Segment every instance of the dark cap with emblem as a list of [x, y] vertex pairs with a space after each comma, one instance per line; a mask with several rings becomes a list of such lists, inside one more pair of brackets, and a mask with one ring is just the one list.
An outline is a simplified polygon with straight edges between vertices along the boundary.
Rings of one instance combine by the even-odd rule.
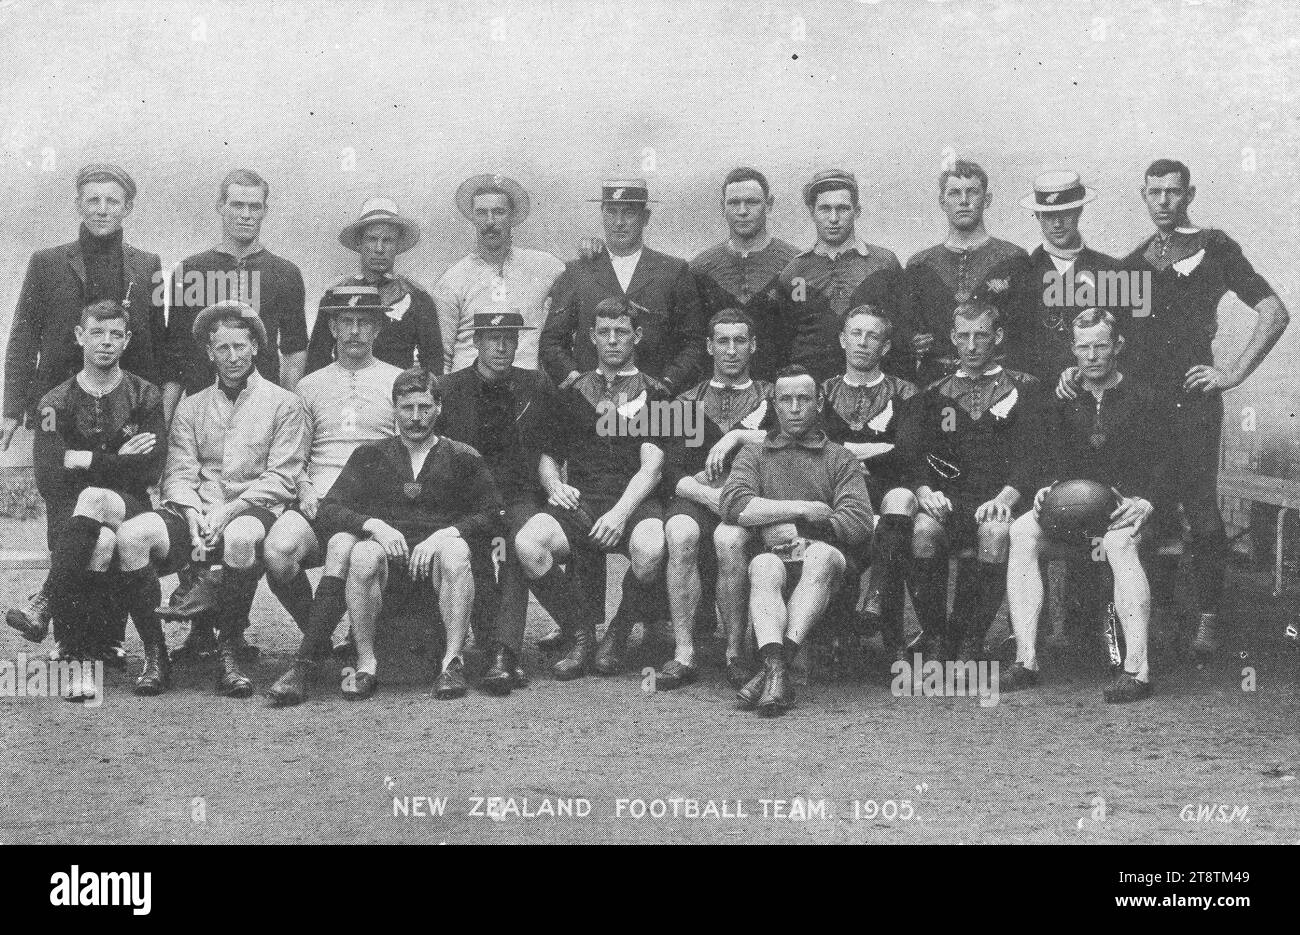
[[859, 193], [858, 183], [853, 173], [842, 169], [826, 169], [816, 173], [803, 189], [803, 200], [807, 206], [812, 207], [818, 194], [830, 190], [847, 189], [852, 192], [855, 202]]
[[375, 285], [346, 283], [329, 288], [322, 299], [319, 308], [320, 313], [329, 316], [345, 311], [370, 313], [375, 317], [382, 317], [392, 308], [381, 300], [379, 289]]
[[1034, 212], [1052, 212], [1068, 210], [1080, 207], [1096, 198], [1097, 194], [1095, 190], [1084, 186], [1078, 173], [1067, 170], [1045, 172], [1034, 179], [1034, 192], [1020, 199], [1020, 205]]
[[137, 193], [136, 183], [126, 171], [116, 165], [105, 163], [93, 163], [82, 168], [77, 174], [75, 184], [76, 189], [79, 193], [83, 185], [92, 181], [113, 181], [117, 183], [123, 188], [127, 201], [133, 201]]
[[527, 325], [522, 315], [518, 312], [474, 313], [471, 329], [476, 332], [487, 330], [538, 330], [533, 326]]
[[589, 202], [598, 202], [602, 204], [637, 204], [658, 203], [648, 197], [648, 185], [645, 179], [625, 179], [621, 180], [607, 180], [602, 183], [600, 199], [588, 199]]
[[207, 346], [213, 323], [231, 317], [238, 317], [250, 325], [261, 347], [267, 346], [268, 337], [264, 324], [256, 310], [246, 303], [233, 299], [216, 303], [205, 308], [197, 314], [192, 327], [192, 335], [199, 344]]

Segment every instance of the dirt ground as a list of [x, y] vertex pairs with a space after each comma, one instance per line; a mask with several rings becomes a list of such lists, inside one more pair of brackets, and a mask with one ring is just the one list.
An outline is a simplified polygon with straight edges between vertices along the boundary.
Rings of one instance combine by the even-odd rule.
[[[1236, 628], [1218, 661], [1201, 667], [1184, 654], [1170, 624], [1163, 627], [1152, 660], [1157, 693], [1143, 704], [1108, 707], [1100, 696], [1107, 677], [1098, 662], [1048, 662], [1043, 686], [982, 707], [975, 698], [892, 697], [881, 661], [873, 672], [833, 681], [822, 667], [786, 717], [768, 721], [737, 709], [719, 669], [710, 667], [701, 683], [674, 693], [645, 693], [638, 669], [653, 659], [642, 653], [625, 676], [557, 683], [533, 644], [547, 629], [547, 616], [534, 605], [529, 618], [527, 664], [535, 676], [531, 687], [500, 700], [477, 692], [443, 703], [431, 697], [435, 661], [409, 653], [410, 634], [389, 633], [381, 650], [381, 689], [369, 703], [347, 703], [322, 679], [310, 700], [296, 709], [274, 710], [262, 696], [236, 701], [215, 696], [212, 669], [180, 669], [176, 689], [158, 698], [136, 699], [126, 674], [108, 671], [105, 702], [94, 710], [55, 699], [0, 698], [0, 843], [334, 843], [805, 842], [1300, 843], [1300, 797], [1294, 777], [1300, 762], [1300, 658], [1282, 648], [1278, 633], [1297, 610], [1296, 588], [1274, 603], [1266, 573], [1237, 569], [1230, 576], [1226, 607]], [[249, 635], [264, 651], [249, 673], [263, 691], [285, 667], [297, 639], [293, 624], [263, 587]], [[43, 524], [0, 521], [0, 548], [35, 546], [43, 539]], [[8, 572], [0, 587], [0, 607], [18, 603], [37, 585], [43, 572]], [[8, 628], [0, 627], [0, 659], [37, 651]], [[1190, 821], [1198, 806], [1215, 806], [1211, 821]], [[139, 643], [130, 633], [131, 673], [139, 667]], [[168, 633], [174, 647], [184, 635], [180, 626]], [[564, 803], [580, 814], [553, 815]]]

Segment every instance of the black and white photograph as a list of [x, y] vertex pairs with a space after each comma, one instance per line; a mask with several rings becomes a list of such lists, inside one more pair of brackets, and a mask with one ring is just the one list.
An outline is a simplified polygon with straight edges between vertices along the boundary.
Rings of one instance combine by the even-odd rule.
[[[0, 854], [22, 864], [16, 845], [60, 845], [75, 856], [32, 898], [46, 907], [149, 906], [149, 879], [113, 879], [112, 845], [530, 844], [1300, 845], [1300, 330], [1291, 320], [1300, 302], [1300, 8], [1283, 0], [636, 0], [444, 0], [0, 0], [0, 341], [3, 347], [0, 504]], [[1097, 905], [1233, 911], [1251, 907], [1251, 872], [1229, 850], [1192, 862], [1124, 849], [1087, 886]], [[164, 870], [162, 853], [138, 850], [138, 870]]]

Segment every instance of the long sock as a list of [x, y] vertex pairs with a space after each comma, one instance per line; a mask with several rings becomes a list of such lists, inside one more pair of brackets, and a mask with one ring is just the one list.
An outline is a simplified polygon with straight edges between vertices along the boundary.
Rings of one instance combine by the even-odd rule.
[[1192, 561], [1200, 613], [1217, 613], [1221, 599], [1226, 568], [1222, 535], [1206, 534], [1197, 534], [1192, 537]]
[[247, 629], [249, 614], [262, 573], [262, 568], [256, 564], [247, 569], [237, 569], [230, 566], [225, 566], [226, 601], [216, 615], [219, 633], [222, 637], [237, 635]]
[[621, 599], [613, 620], [628, 628], [639, 620], [648, 624], [661, 619], [661, 610], [666, 607], [666, 585], [662, 578], [658, 578], [648, 583], [644, 583], [637, 578], [629, 564], [622, 582]]
[[787, 637], [786, 636], [782, 649], [782, 656], [787, 663], [792, 663], [797, 655], [801, 647], [799, 643]]
[[101, 522], [87, 517], [74, 515], [63, 524], [56, 537], [51, 552], [51, 563], [45, 589], [50, 601], [51, 614], [57, 621], [61, 615], [70, 620], [81, 613], [82, 606], [86, 603], [84, 590], [86, 569], [98, 539]]
[[911, 564], [911, 579], [913, 602], [923, 630], [929, 639], [947, 638], [947, 589], [949, 570], [947, 553], [941, 553], [931, 558], [914, 558]]
[[529, 581], [529, 586], [541, 605], [551, 616], [565, 633], [574, 633], [590, 620], [585, 594], [572, 573], [562, 570], [558, 563], [554, 563], [544, 576]]
[[121, 642], [125, 640], [128, 611], [119, 587], [120, 571], [111, 567], [105, 574], [103, 612], [102, 616], [103, 628], [103, 639], [112, 641]]
[[301, 570], [290, 582], [281, 582], [270, 575], [266, 576], [269, 587], [294, 620], [301, 632], [306, 633], [313, 604], [313, 596], [310, 581], [305, 571]]
[[310, 607], [307, 624], [298, 654], [300, 660], [312, 661], [328, 652], [330, 645], [330, 638], [346, 610], [345, 580], [336, 576], [324, 575], [320, 580]]
[[144, 645], [159, 644], [163, 642], [164, 636], [161, 623], [155, 612], [161, 601], [161, 589], [157, 572], [151, 563], [135, 571], [121, 573], [119, 586], [129, 613], [137, 631]]
[[881, 517], [872, 545], [868, 603], [878, 596], [882, 638], [886, 647], [892, 649], [902, 644], [903, 633], [902, 620], [904, 580], [911, 557], [911, 545], [914, 521], [910, 515], [886, 514]]
[[961, 559], [958, 563], [952, 612], [948, 624], [949, 639], [958, 644], [967, 634], [975, 629], [974, 619], [979, 615], [979, 579], [976, 560]]
[[1168, 608], [1174, 604], [1177, 578], [1180, 557], [1176, 555], [1157, 555], [1152, 558], [1153, 569], [1150, 582], [1152, 590], [1153, 605], [1162, 605]]
[[116, 591], [117, 577], [109, 571], [83, 571], [82, 585], [86, 611], [84, 615], [84, 645], [93, 648], [103, 647], [109, 640], [118, 640], [116, 621], [117, 612], [125, 610]]
[[969, 619], [967, 632], [970, 638], [977, 639], [982, 642], [999, 610], [1006, 593], [1007, 577], [1007, 563], [977, 562], [976, 576], [978, 588], [978, 596], [974, 612]]

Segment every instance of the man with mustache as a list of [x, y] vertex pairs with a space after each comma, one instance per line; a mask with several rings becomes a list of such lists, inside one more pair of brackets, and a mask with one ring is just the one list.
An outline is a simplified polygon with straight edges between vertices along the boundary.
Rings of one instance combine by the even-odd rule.
[[[1177, 508], [1181, 505], [1191, 528], [1190, 546], [1200, 614], [1193, 649], [1198, 656], [1209, 657], [1219, 650], [1223, 636], [1219, 614], [1228, 548], [1219, 509], [1217, 483], [1224, 404], [1222, 394], [1242, 384], [1253, 373], [1281, 337], [1290, 319], [1287, 310], [1268, 282], [1257, 273], [1236, 242], [1223, 231], [1193, 226], [1188, 213], [1196, 194], [1187, 165], [1176, 160], [1159, 159], [1148, 165], [1139, 191], [1157, 231], [1121, 261], [1124, 267], [1151, 276], [1151, 297], [1148, 316], [1134, 312], [1124, 325], [1132, 351], [1124, 373], [1149, 385], [1172, 411], [1174, 451], [1170, 472], [1157, 495], [1156, 515], [1163, 532], [1181, 537]], [[1257, 320], [1247, 343], [1229, 367], [1215, 365], [1212, 343], [1218, 329], [1218, 304], [1229, 291], [1257, 313]], [[1154, 576], [1167, 604], [1175, 577], [1177, 556], [1165, 557]], [[1073, 399], [1079, 395], [1078, 373], [1070, 369], [1061, 378], [1057, 395]]]
[[948, 221], [948, 234], [943, 242], [911, 256], [904, 271], [905, 317], [900, 320], [895, 350], [909, 375], [919, 386], [926, 386], [955, 370], [960, 362], [948, 349], [953, 310], [978, 293], [1002, 309], [1005, 344], [997, 350], [1000, 357], [1020, 347], [1020, 323], [1011, 318], [1015, 311], [1008, 302], [1029, 263], [1025, 251], [1012, 243], [988, 235], [983, 217], [992, 200], [987, 173], [975, 162], [958, 159], [940, 173], [938, 202]]
[[434, 286], [433, 295], [437, 306], [444, 348], [443, 371], [448, 374], [470, 367], [476, 359], [474, 320], [477, 313], [509, 313], [521, 315], [529, 330], [516, 332], [520, 341], [513, 365], [531, 370], [538, 367], [538, 334], [546, 321], [548, 296], [552, 286], [565, 267], [562, 261], [548, 252], [523, 247], [513, 243], [513, 229], [527, 219], [531, 201], [525, 189], [516, 181], [500, 174], [476, 175], [462, 183], [456, 193], [456, 205], [476, 230], [476, 249], [449, 268]]
[[[159, 509], [130, 519], [118, 530], [118, 555], [126, 603], [138, 628], [152, 628], [159, 617], [194, 620], [217, 627], [220, 664], [216, 690], [227, 697], [248, 697], [254, 687], [239, 667], [238, 646], [261, 575], [261, 546], [272, 525], [294, 499], [310, 438], [300, 397], [261, 377], [254, 365], [259, 344], [267, 336], [255, 309], [232, 299], [202, 310], [191, 328], [195, 340], [205, 345], [218, 374], [214, 385], [181, 401], [172, 420]], [[184, 599], [172, 607], [160, 607], [159, 575], [176, 570], [189, 560], [203, 566]]]
[[[436, 304], [430, 294], [411, 279], [394, 272], [396, 258], [416, 245], [420, 238], [420, 227], [415, 221], [400, 214], [396, 203], [387, 197], [375, 197], [364, 202], [359, 218], [341, 230], [338, 240], [342, 246], [358, 254], [359, 272], [334, 285], [370, 285], [379, 288], [381, 302], [389, 309], [382, 329], [374, 344], [375, 357], [402, 370], [418, 364], [436, 374], [443, 374], [443, 343]], [[335, 342], [328, 325], [329, 316], [317, 313], [308, 349], [306, 372], [311, 373], [328, 365], [333, 358]]]
[[[490, 473], [480, 455], [468, 446], [437, 434], [436, 427], [443, 399], [440, 379], [419, 366], [403, 372], [392, 384], [399, 436], [356, 448], [321, 506], [323, 522], [357, 537], [348, 564], [347, 600], [358, 652], [355, 672], [342, 689], [348, 700], [367, 700], [379, 686], [374, 638], [383, 607], [408, 605], [421, 597], [420, 588], [427, 584], [436, 592], [445, 633], [444, 652], [433, 692], [442, 701], [463, 696], [468, 690], [462, 655], [476, 590], [470, 564], [470, 541], [498, 533], [504, 510]], [[299, 659], [310, 659], [327, 649], [331, 627], [310, 628]]]
[[[123, 223], [132, 212], [137, 193], [136, 182], [119, 166], [99, 162], [82, 168], [76, 175], [74, 206], [81, 220], [78, 238], [70, 244], [38, 251], [30, 259], [12, 322], [6, 350], [3, 418], [0, 422], [0, 450], [7, 450], [19, 425], [37, 430], [37, 405], [45, 394], [74, 375], [83, 367], [83, 353], [74, 336], [84, 307], [100, 300], [118, 301], [129, 315], [128, 326], [132, 336], [121, 358], [121, 368], [161, 387], [165, 328], [164, 307], [153, 286], [161, 280], [159, 256], [135, 248], [123, 241]], [[25, 636], [38, 642], [44, 639], [50, 620], [46, 595], [41, 590], [30, 596], [26, 610], [12, 612]], [[111, 664], [126, 664], [121, 644], [126, 615], [114, 604], [105, 608], [105, 618], [111, 620]], [[53, 528], [47, 520], [47, 543], [53, 548]]]
[[836, 344], [845, 312], [860, 304], [873, 304], [896, 317], [902, 297], [902, 271], [896, 256], [888, 249], [864, 242], [855, 228], [861, 213], [858, 182], [853, 174], [841, 169], [829, 169], [816, 173], [804, 189], [804, 200], [818, 233], [815, 245], [792, 260], [780, 274], [778, 289], [782, 302], [781, 328], [777, 336], [781, 364], [790, 363], [806, 367], [820, 383], [837, 375], [843, 360]]
[[[373, 357], [373, 346], [387, 313], [376, 288], [365, 284], [333, 287], [322, 301], [322, 313], [330, 316], [329, 327], [337, 342], [335, 362], [304, 377], [296, 389], [308, 416], [310, 444], [304, 471], [297, 481], [297, 505], [283, 512], [268, 534], [263, 550], [268, 584], [304, 634], [313, 629], [332, 633], [346, 609], [345, 588], [349, 559], [356, 537], [325, 522], [319, 509], [351, 455], [360, 445], [391, 438], [396, 432], [391, 390], [400, 370]], [[267, 692], [276, 705], [295, 705], [305, 699], [309, 680], [318, 660], [308, 655], [312, 647], [305, 636], [295, 664]], [[323, 572], [314, 596], [305, 569], [323, 565]]]

